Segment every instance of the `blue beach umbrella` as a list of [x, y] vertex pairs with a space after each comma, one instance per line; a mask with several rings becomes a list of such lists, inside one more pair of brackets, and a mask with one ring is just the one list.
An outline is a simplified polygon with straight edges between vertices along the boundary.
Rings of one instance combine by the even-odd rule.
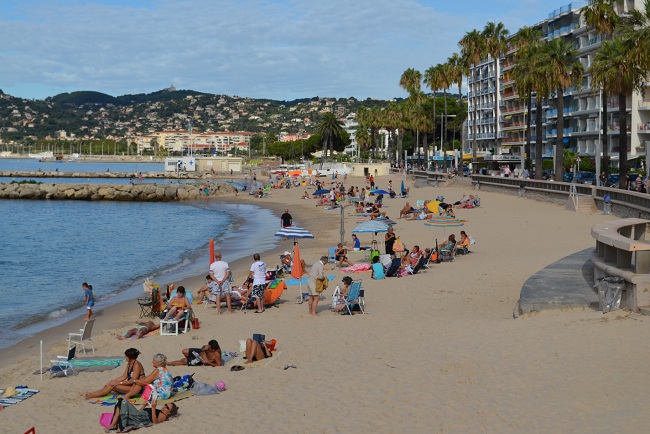
[[330, 193], [328, 189], [319, 189], [314, 192], [313, 195], [322, 195]]
[[373, 189], [375, 190], [371, 190], [370, 193], [375, 194], [389, 195], [390, 193], [388, 191], [381, 189]]
[[402, 193], [406, 192], [405, 185], [404, 186], [404, 182], [402, 179], [401, 186], [401, 191]]

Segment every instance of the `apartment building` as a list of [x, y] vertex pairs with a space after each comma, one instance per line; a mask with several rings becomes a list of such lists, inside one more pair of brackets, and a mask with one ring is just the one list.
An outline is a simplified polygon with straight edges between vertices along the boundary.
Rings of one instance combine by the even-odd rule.
[[[496, 169], [505, 164], [521, 167], [523, 163], [528, 109], [526, 102], [519, 94], [512, 75], [517, 47], [512, 44], [496, 63], [490, 56], [476, 65], [469, 81], [467, 133], [464, 152], [470, 153], [474, 134], [477, 134], [477, 152]], [[581, 12], [583, 8], [570, 4], [550, 12], [547, 18], [536, 24], [545, 39], [566, 38], [574, 42], [578, 52], [578, 58], [586, 71], [580, 85], [564, 89], [564, 139], [559, 149], [568, 149], [582, 156], [593, 157], [602, 155], [601, 96], [600, 89], [592, 87], [589, 69], [601, 44], [601, 37], [595, 30], [588, 28]], [[646, 91], [645, 97], [637, 92], [627, 97], [628, 157], [630, 165], [640, 165], [646, 154], [646, 145], [650, 144], [650, 92]], [[543, 158], [554, 158], [557, 141], [557, 98], [542, 99], [540, 108], [543, 112]], [[607, 152], [615, 166], [618, 159], [618, 145], [621, 132], [618, 108], [618, 95], [609, 95], [607, 103]], [[536, 128], [535, 119], [538, 103], [533, 96], [532, 105], [531, 136], [531, 156], [534, 160]], [[642, 9], [642, 0], [625, 0], [617, 5], [619, 14], [625, 14], [633, 8]], [[495, 132], [494, 116], [498, 119]], [[475, 105], [477, 110], [476, 120], [474, 114]]]

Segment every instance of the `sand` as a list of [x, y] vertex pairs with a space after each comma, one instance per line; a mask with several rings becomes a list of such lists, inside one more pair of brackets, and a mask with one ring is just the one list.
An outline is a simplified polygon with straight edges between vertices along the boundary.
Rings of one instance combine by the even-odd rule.
[[[540, 269], [568, 255], [595, 245], [590, 233], [591, 225], [615, 216], [570, 213], [563, 207], [508, 195], [480, 191], [481, 208], [457, 211], [457, 217], [468, 220], [463, 229], [477, 241], [472, 253], [413, 276], [372, 281], [368, 272], [352, 275], [363, 280], [368, 315], [340, 316], [329, 311], [330, 288], [316, 318], [307, 315], [307, 304], [295, 304], [299, 289], [292, 285], [282, 296], [283, 302], [259, 315], [250, 312], [218, 316], [214, 309], [195, 308], [202, 327], [179, 337], [153, 336], [140, 340], [119, 341], [113, 336], [138, 320], [139, 309], [136, 304], [101, 310], [97, 318], [96, 355], [121, 355], [127, 347], [137, 347], [146, 372], [151, 372], [151, 356], [162, 351], [172, 360], [180, 357], [181, 348], [200, 345], [215, 337], [224, 350], [238, 351], [238, 341], [258, 332], [275, 339], [283, 356], [264, 366], [233, 373], [225, 368], [169, 368], [175, 376], [194, 372], [198, 382], [225, 381], [229, 390], [216, 396], [195, 396], [179, 402], [181, 417], [146, 430], [163, 433], [194, 432], [297, 432], [645, 432], [648, 397], [646, 366], [650, 352], [643, 343], [650, 332], [650, 318], [624, 311], [603, 314], [591, 309], [548, 311], [513, 319], [513, 311], [524, 281]], [[38, 395], [0, 412], [0, 432], [21, 433], [35, 425], [37, 433], [100, 432], [99, 416], [109, 408], [87, 403], [80, 394], [100, 388], [105, 382], [122, 374], [124, 368], [40, 381], [37, 339], [27, 345], [2, 353], [1, 387], [22, 384], [42, 390]], [[314, 233], [316, 239], [300, 241], [301, 255], [310, 266], [339, 240], [339, 212], [315, 207], [315, 201], [299, 199], [305, 189], [277, 190], [264, 200], [245, 197], [220, 199], [246, 201], [274, 209], [278, 215], [287, 207], [297, 222]], [[408, 248], [417, 243], [423, 248], [459, 229], [426, 228], [422, 222], [398, 220], [396, 231]], [[443, 188], [412, 188], [410, 202], [444, 195], [451, 202], [472, 191], [467, 180]], [[66, 351], [65, 333], [78, 327], [80, 321], [46, 334], [46, 360]], [[277, 250], [262, 253], [262, 259], [272, 266], [279, 263], [277, 255], [292, 245], [280, 240]], [[389, 217], [396, 218], [406, 199], [385, 199]], [[237, 276], [242, 277], [252, 262], [252, 257], [232, 264]], [[358, 222], [345, 210], [346, 240], [350, 245], [350, 231]], [[181, 283], [195, 291], [201, 285], [202, 276]], [[330, 264], [328, 272], [339, 282], [343, 274]], [[362, 186], [362, 180], [354, 177], [346, 183]], [[362, 244], [370, 243], [370, 235], [361, 235]], [[378, 179], [379, 186], [387, 185], [387, 177]]]

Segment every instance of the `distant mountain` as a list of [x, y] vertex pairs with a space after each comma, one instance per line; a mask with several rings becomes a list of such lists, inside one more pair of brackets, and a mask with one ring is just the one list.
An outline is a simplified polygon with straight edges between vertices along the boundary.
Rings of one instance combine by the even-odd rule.
[[189, 90], [176, 90], [172, 91], [168, 90], [162, 90], [147, 94], [124, 95], [117, 97], [116, 100], [122, 105], [127, 105], [145, 103], [163, 102], [182, 99], [188, 96], [195, 96], [208, 95], [213, 96], [210, 94]]
[[76, 91], [69, 93], [62, 93], [48, 99], [47, 100], [55, 103], [62, 104], [80, 105], [91, 104], [116, 104], [118, 103], [116, 98], [110, 95], [94, 91]]

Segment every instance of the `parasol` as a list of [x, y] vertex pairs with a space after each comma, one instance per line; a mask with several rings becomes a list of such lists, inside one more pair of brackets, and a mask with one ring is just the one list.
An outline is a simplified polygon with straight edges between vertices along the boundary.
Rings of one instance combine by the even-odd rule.
[[375, 190], [371, 190], [370, 193], [375, 194], [389, 195], [390, 193], [388, 191], [381, 189], [373, 189]]
[[315, 237], [308, 230], [295, 226], [286, 227], [275, 233], [275, 236], [287, 238], [293, 238], [295, 243], [296, 238], [297, 239], [309, 238], [313, 239]]
[[301, 261], [298, 243], [294, 243], [294, 249], [292, 269], [291, 273], [291, 277], [300, 281], [300, 285], [299, 289], [300, 293], [300, 298], [299, 303], [303, 303], [302, 282], [302, 277], [304, 272]]
[[329, 193], [329, 190], [327, 189], [319, 189], [314, 192], [313, 195], [323, 195]]

